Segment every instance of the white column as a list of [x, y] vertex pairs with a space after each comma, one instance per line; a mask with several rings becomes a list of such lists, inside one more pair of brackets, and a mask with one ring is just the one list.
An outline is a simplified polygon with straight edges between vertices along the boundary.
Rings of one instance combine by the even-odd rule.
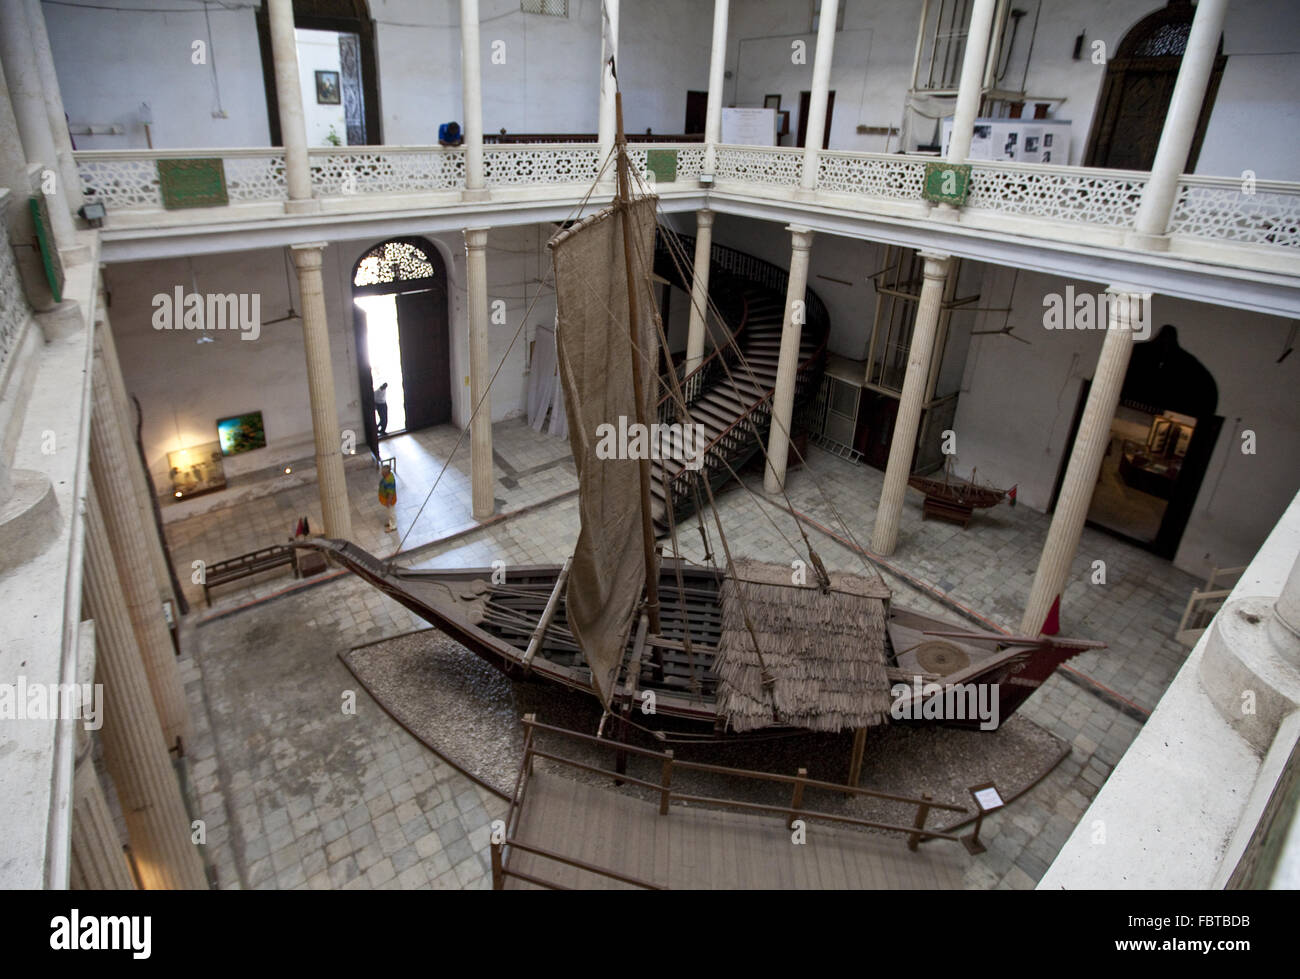
[[996, 4], [994, 0], [975, 0], [968, 28], [949, 148], [946, 158], [947, 162], [957, 164], [964, 163], [969, 154], [973, 133], [973, 126], [979, 110], [982, 96], [982, 84], [986, 65], [992, 22]]
[[[613, 70], [610, 65], [611, 58], [615, 59], [616, 69], [619, 32], [619, 0], [602, 0], [602, 39], [600, 100], [598, 122], [599, 165], [603, 165], [609, 157], [615, 142], [616, 130], [615, 98], [616, 84]], [[605, 171], [604, 183], [613, 183], [615, 176], [615, 168], [612, 161]]]
[[34, 225], [27, 202], [31, 192], [31, 181], [8, 91], [2, 64], [0, 64], [0, 186], [11, 191], [0, 207], [0, 213], [29, 304], [38, 311], [54, 309], [55, 303], [38, 253], [31, 244], [35, 237]]
[[[50, 126], [50, 121], [28, 20], [25, 0], [3, 0], [0, 4], [0, 55], [12, 105], [27, 162], [58, 172], [58, 158]], [[59, 249], [75, 247], [75, 230], [68, 207], [54, 205], [65, 203], [57, 196], [49, 202], [50, 223]]]
[[781, 493], [786, 475], [793, 404], [796, 385], [802, 324], [806, 317], [806, 295], [810, 250], [814, 232], [804, 227], [791, 225], [786, 229], [791, 232], [792, 249], [775, 388], [773, 394], [772, 413], [764, 485], [766, 494]]
[[[967, 161], [972, 140], [974, 123], [980, 108], [993, 17], [996, 5], [995, 0], [974, 0], [968, 29], [951, 134], [946, 160], [949, 164], [961, 164]], [[931, 209], [931, 217], [952, 221], [957, 219], [958, 207], [941, 201]]]
[[96, 681], [103, 684], [105, 707], [101, 731], [106, 765], [117, 793], [144, 889], [207, 889], [207, 882], [198, 849], [191, 841], [191, 826], [150, 694], [150, 688], [123, 601], [117, 566], [93, 482], [87, 497], [85, 547], [85, 598], [95, 622], [96, 656]]
[[697, 211], [697, 228], [693, 272], [692, 294], [686, 351], [685, 372], [689, 373], [699, 365], [703, 358], [708, 307], [708, 294], [711, 257], [711, 243], [714, 212], [707, 208]]
[[290, 246], [297, 273], [302, 309], [302, 323], [319, 490], [326, 537], [352, 539], [350, 506], [342, 455], [329, 332], [321, 271], [322, 255], [326, 242]]
[[1165, 236], [1179, 181], [1187, 162], [1215, 59], [1226, 12], [1227, 0], [1200, 0], [1196, 6], [1193, 22], [1151, 171], [1128, 242], [1132, 246], [1163, 250], [1169, 246]]
[[47, 114], [58, 161], [60, 201], [73, 216], [77, 213], [84, 200], [80, 179], [76, 166], [65, 111], [46, 26], [41, 0], [27, 0], [29, 25], [31, 29], [34, 51], [45, 97]]
[[147, 679], [161, 733], [168, 748], [183, 747], [191, 731], [191, 721], [177, 660], [159, 598], [159, 588], [148, 548], [147, 534], [133, 491], [128, 469], [138, 457], [121, 427], [112, 399], [107, 369], [97, 339], [91, 384], [92, 409], [89, 449], [89, 466], [109, 541], [117, 561], [120, 598], [128, 612]]
[[701, 173], [710, 177], [716, 172], [716, 149], [721, 140], [721, 112], [725, 79], [725, 63], [727, 47], [729, 0], [714, 0], [714, 15], [706, 113], [705, 138], [705, 159]]
[[878, 506], [872, 541], [872, 550], [881, 555], [891, 555], [895, 548], [908, 479], [911, 473], [916, 441], [945, 289], [951, 257], [943, 253], [919, 252], [924, 261], [924, 273], [908, 355], [908, 361], [892, 436], [884, 481]]
[[1143, 321], [1141, 303], [1150, 302], [1149, 296], [1113, 286], [1108, 289], [1108, 325], [1082, 417], [1071, 452], [1070, 458], [1021, 624], [1021, 634], [1038, 635], [1053, 603], [1063, 592], [1079, 542], [1105, 450], [1110, 440], [1110, 430], [1132, 351], [1135, 326]]
[[296, 213], [316, 209], [318, 203], [304, 204], [312, 199], [305, 121], [300, 84], [292, 0], [267, 0], [277, 102], [282, 140], [285, 155], [286, 181], [289, 200], [286, 211]]
[[460, 0], [463, 109], [463, 132], [466, 173], [466, 190], [464, 196], [466, 200], [481, 200], [486, 198], [483, 152], [483, 132], [480, 51], [479, 0]]
[[464, 231], [467, 255], [467, 295], [469, 330], [471, 438], [471, 481], [473, 517], [477, 520], [486, 520], [494, 514], [494, 476], [492, 455], [491, 404], [489, 384], [491, 370], [489, 348], [486, 258], [487, 228], [471, 228]]
[[821, 151], [825, 135], [825, 122], [839, 0], [823, 0], [815, 49], [813, 75], [800, 188], [805, 191], [813, 191], [816, 186]]

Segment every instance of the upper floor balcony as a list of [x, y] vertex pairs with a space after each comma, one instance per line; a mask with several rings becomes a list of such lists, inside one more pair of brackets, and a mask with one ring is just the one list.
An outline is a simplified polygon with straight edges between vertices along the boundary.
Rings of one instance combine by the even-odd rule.
[[[968, 199], [952, 221], [936, 211], [925, 195], [926, 166], [945, 166], [930, 156], [820, 150], [814, 189], [801, 189], [803, 149], [720, 144], [712, 182], [702, 181], [707, 148], [699, 142], [635, 143], [629, 148], [635, 167], [660, 196], [665, 212], [703, 207], [916, 247], [936, 247], [975, 259], [1056, 270], [1121, 279], [1128, 264], [1138, 285], [1147, 282], [1143, 267], [1186, 276], [1227, 276], [1274, 297], [1245, 304], [1270, 311], [1300, 311], [1300, 300], [1278, 298], [1300, 286], [1300, 183], [1183, 174], [1167, 229], [1167, 249], [1157, 252], [1127, 244], [1149, 176], [1146, 172], [999, 161], [971, 161]], [[106, 258], [141, 258], [168, 253], [230, 249], [229, 236], [257, 232], [259, 243], [353, 236], [346, 226], [389, 222], [427, 229], [560, 220], [587, 197], [601, 170], [600, 148], [594, 143], [518, 143], [483, 147], [486, 195], [467, 200], [465, 150], [459, 147], [380, 146], [310, 149], [313, 207], [289, 213], [284, 152], [280, 149], [142, 150], [80, 151], [75, 155], [86, 198], [105, 204], [104, 245]], [[597, 186], [590, 203], [606, 202], [613, 189]], [[1160, 292], [1169, 287], [1164, 280], [1150, 283]]]

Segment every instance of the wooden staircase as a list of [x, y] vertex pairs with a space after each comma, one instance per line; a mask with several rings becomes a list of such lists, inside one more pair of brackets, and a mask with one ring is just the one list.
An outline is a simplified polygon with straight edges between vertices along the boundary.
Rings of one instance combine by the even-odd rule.
[[[733, 331], [735, 346], [723, 344], [687, 375], [680, 365], [676, 372], [693, 423], [703, 427], [703, 464], [690, 471], [668, 430], [660, 429], [660, 459], [652, 462], [652, 513], [658, 534], [668, 533], [667, 506], [671, 500], [675, 521], [681, 522], [707, 503], [707, 494], [699, 481], [705, 476], [715, 492], [765, 447], [771, 423], [771, 400], [776, 383], [788, 273], [772, 264], [726, 247], [713, 245], [709, 296]], [[813, 291], [807, 289], [791, 430], [798, 433], [805, 412], [811, 407], [823, 372], [829, 319], [823, 304]], [[656, 273], [690, 293], [690, 267], [679, 272], [661, 235], [656, 248]], [[661, 378], [658, 420], [663, 426], [682, 422], [668, 377]], [[693, 254], [694, 239], [678, 236], [687, 255]], [[719, 336], [722, 327], [710, 317], [710, 335]]]

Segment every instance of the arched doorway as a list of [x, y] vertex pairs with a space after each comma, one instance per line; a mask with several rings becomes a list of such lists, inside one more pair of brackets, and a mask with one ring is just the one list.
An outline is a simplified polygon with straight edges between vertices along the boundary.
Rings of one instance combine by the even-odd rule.
[[[343, 145], [382, 145], [382, 138], [377, 79], [375, 28], [365, 0], [293, 0], [295, 28], [300, 31], [330, 32], [337, 35], [339, 84], [338, 100], [342, 110], [342, 131], [338, 132]], [[270, 145], [283, 146], [275, 84], [274, 63], [271, 47], [267, 3], [262, 2], [255, 13], [267, 101]], [[317, 104], [317, 90], [303, 86], [302, 95], [305, 106]]]
[[[1110, 439], [1088, 510], [1087, 523], [1171, 560], [1175, 557], [1224, 420], [1217, 414], [1217, 386], [1209, 370], [1179, 345], [1175, 326], [1166, 324], [1150, 341], [1135, 345], [1110, 430]], [[1083, 384], [1069, 444], [1073, 444], [1091, 383]], [[1064, 459], [1053, 496], [1053, 509], [1068, 461]]]
[[[1190, 31], [1195, 8], [1189, 0], [1170, 0], [1167, 6], [1138, 22], [1122, 39], [1114, 56], [1109, 59], [1084, 159], [1084, 165], [1144, 171], [1151, 169]], [[1226, 62], [1220, 37], [1218, 55], [1213, 68], [1184, 171], [1194, 170]]]
[[388, 383], [389, 424], [385, 436], [412, 431], [451, 421], [451, 393], [447, 272], [437, 249], [424, 238], [408, 237], [386, 241], [369, 249], [355, 264], [352, 279], [358, 372], [367, 442], [375, 454], [380, 440], [375, 413], [375, 389], [379, 384]]

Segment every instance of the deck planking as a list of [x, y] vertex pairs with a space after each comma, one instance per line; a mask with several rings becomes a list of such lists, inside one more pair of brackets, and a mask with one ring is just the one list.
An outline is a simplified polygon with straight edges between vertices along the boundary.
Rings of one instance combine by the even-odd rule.
[[[807, 844], [794, 846], [783, 817], [674, 805], [667, 816], [659, 816], [657, 803], [642, 801], [619, 789], [580, 782], [554, 774], [540, 772], [531, 777], [516, 836], [520, 841], [673, 889], [860, 889], [961, 888], [970, 857], [958, 843], [942, 840], [923, 844], [915, 854], [907, 849], [904, 835], [867, 833], [815, 820], [807, 821]], [[516, 849], [508, 854], [509, 867], [567, 887], [590, 889], [625, 889], [631, 885]], [[532, 884], [509, 878], [508, 888], [532, 888]]]

